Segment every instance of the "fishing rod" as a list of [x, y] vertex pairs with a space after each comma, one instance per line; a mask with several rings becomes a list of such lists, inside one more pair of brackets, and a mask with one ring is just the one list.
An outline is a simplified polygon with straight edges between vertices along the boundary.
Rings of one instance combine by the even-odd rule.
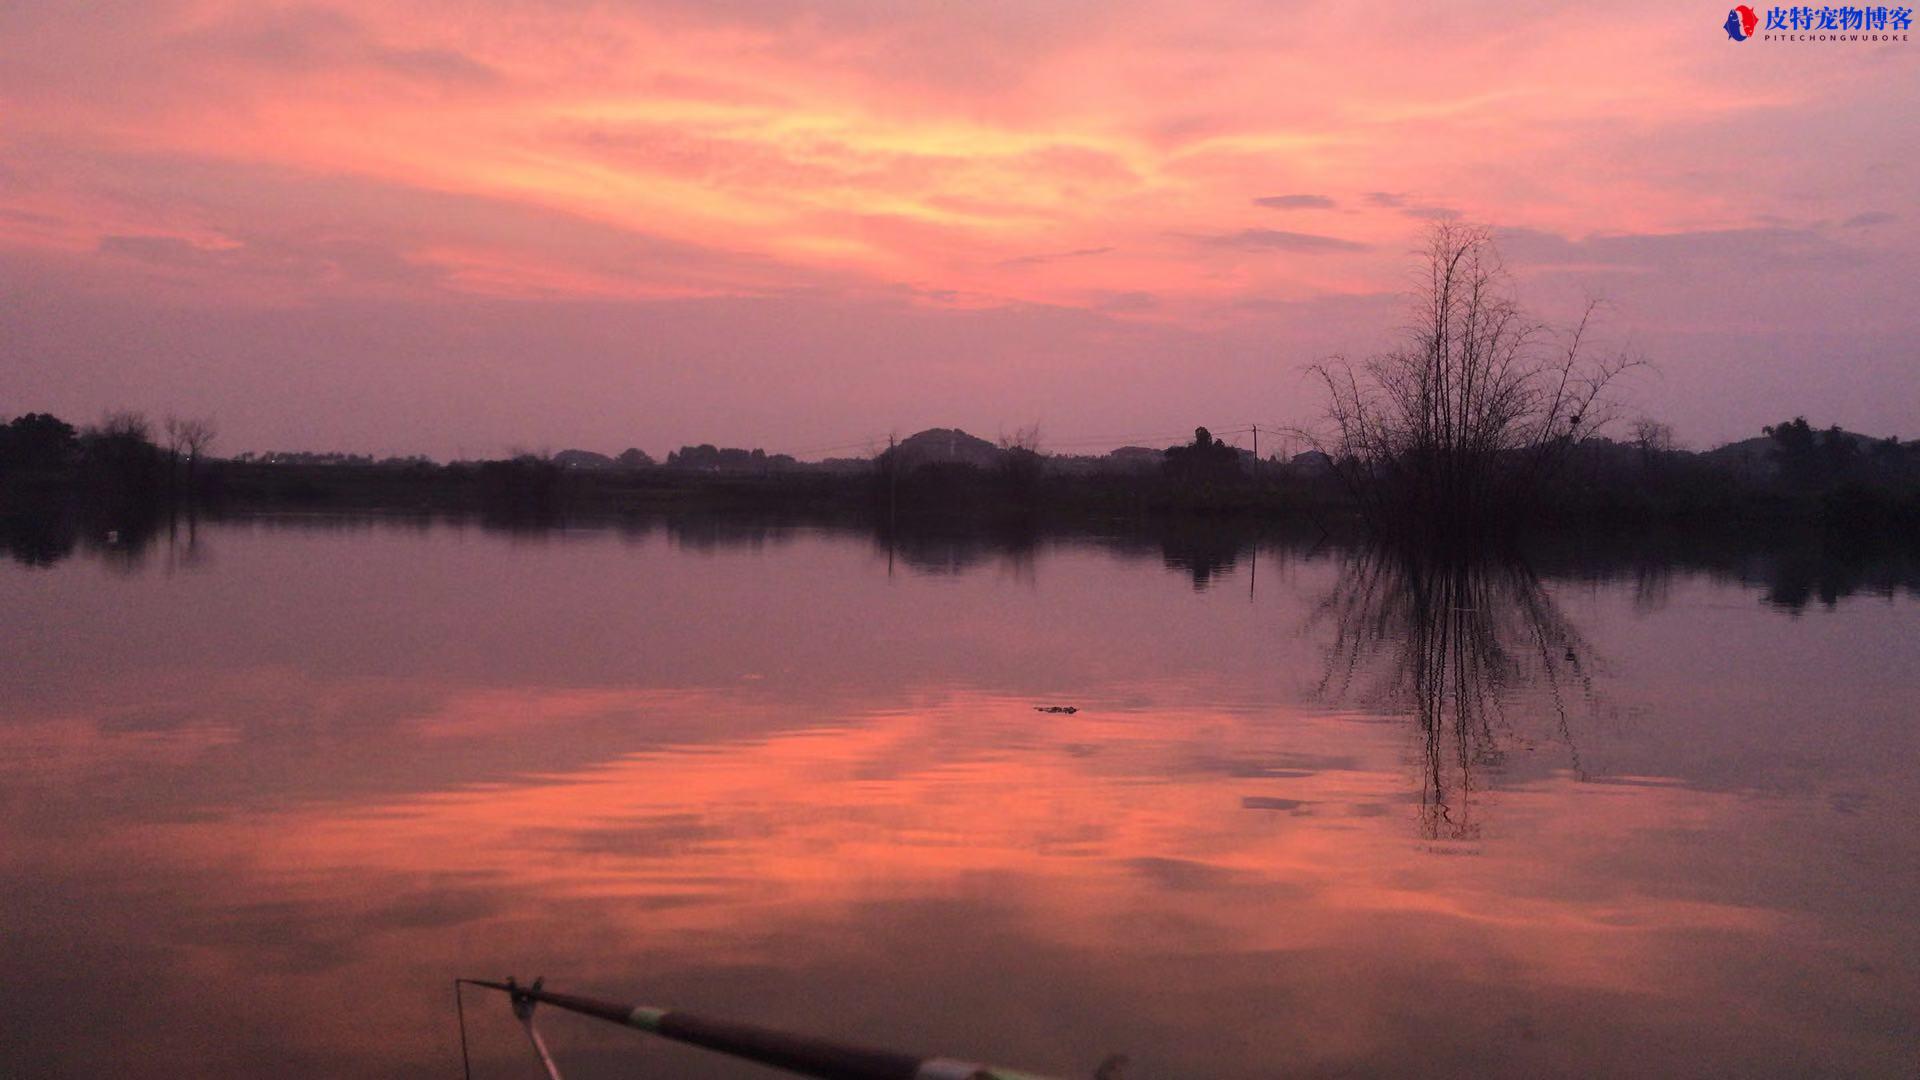
[[640, 1030], [654, 1035], [823, 1080], [1051, 1080], [1038, 1074], [947, 1058], [922, 1058], [898, 1052], [862, 1047], [725, 1020], [707, 1018], [680, 1011], [628, 1004], [545, 990], [541, 978], [523, 987], [510, 976], [505, 982], [477, 979], [454, 979], [456, 1002], [461, 1014], [463, 1065], [466, 1061], [463, 1006], [459, 1005], [459, 988], [465, 984], [507, 993], [515, 1015], [525, 1029], [550, 1079], [562, 1078], [533, 1021], [534, 1006], [542, 1004]]

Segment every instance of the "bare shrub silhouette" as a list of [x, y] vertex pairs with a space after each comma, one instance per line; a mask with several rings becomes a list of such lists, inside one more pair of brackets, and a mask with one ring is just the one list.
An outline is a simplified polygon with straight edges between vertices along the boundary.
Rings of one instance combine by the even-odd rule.
[[217, 434], [217, 427], [211, 418], [183, 418], [168, 416], [164, 422], [166, 447], [170, 460], [170, 475], [176, 478], [180, 467], [184, 462], [186, 486], [191, 489], [194, 485], [199, 467], [211, 448]]
[[1591, 303], [1573, 328], [1557, 332], [1523, 312], [1488, 228], [1442, 220], [1428, 232], [1412, 322], [1402, 346], [1357, 364], [1337, 356], [1310, 368], [1326, 390], [1330, 439], [1315, 439], [1374, 526], [1405, 533], [1479, 531], [1491, 523], [1516, 521], [1534, 508], [1568, 452], [1615, 416], [1605, 392], [1620, 373], [1641, 363], [1624, 353], [1599, 359], [1588, 357], [1588, 337], [1597, 306]]

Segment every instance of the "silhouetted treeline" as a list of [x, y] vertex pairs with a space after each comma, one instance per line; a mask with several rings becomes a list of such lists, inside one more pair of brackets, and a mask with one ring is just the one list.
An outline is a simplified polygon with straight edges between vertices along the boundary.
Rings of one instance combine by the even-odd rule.
[[[313, 509], [475, 513], [538, 525], [580, 514], [704, 510], [831, 520], [1019, 520], [1034, 526], [1173, 518], [1282, 520], [1325, 528], [1360, 517], [1375, 492], [1355, 491], [1351, 469], [1319, 452], [1262, 460], [1197, 428], [1193, 441], [1159, 450], [1130, 447], [1102, 457], [1051, 456], [1027, 440], [994, 444], [951, 428], [925, 431], [867, 459], [809, 463], [755, 449], [684, 446], [659, 464], [632, 447], [615, 458], [580, 450], [442, 465], [429, 460], [301, 452], [215, 458], [208, 452], [211, 424], [170, 420], [161, 434], [136, 413], [114, 413], [84, 428], [45, 414], [26, 414], [0, 426], [0, 512], [15, 517], [65, 513], [123, 532], [169, 509]], [[1630, 443], [1591, 436], [1558, 449], [1557, 482], [1538, 496], [1529, 516], [1550, 525], [1610, 529], [1668, 524], [1693, 527], [1742, 522], [1770, 527], [1805, 524], [1854, 533], [1920, 529], [1920, 445], [1814, 426], [1796, 417], [1743, 442], [1701, 453], [1675, 449], [1663, 426], [1642, 422]]]
[[232, 461], [239, 464], [311, 465], [404, 468], [433, 464], [431, 459], [423, 455], [376, 457], [372, 455], [334, 452], [272, 451], [257, 454], [250, 451], [233, 456]]
[[668, 455], [667, 463], [669, 467], [715, 471], [726, 470], [781, 470], [797, 466], [797, 459], [785, 454], [767, 454], [764, 449], [718, 448], [710, 443], [697, 446], [684, 446]]
[[7, 518], [10, 536], [24, 536], [29, 550], [48, 551], [59, 532], [84, 520], [86, 528], [107, 535], [132, 535], [154, 528], [169, 509], [179, 506], [195, 507], [217, 495], [219, 476], [206, 455], [215, 433], [211, 421], [170, 418], [164, 424], [165, 445], [156, 441], [154, 428], [142, 414], [116, 411], [84, 429], [42, 412], [18, 416], [0, 428], [0, 518]]
[[1833, 427], [1817, 432], [1803, 417], [1765, 428], [1761, 437], [1697, 454], [1643, 441], [1638, 445], [1592, 438], [1569, 452], [1563, 482], [1543, 507], [1549, 518], [1585, 524], [1706, 523], [1731, 521], [1815, 523], [1846, 531], [1900, 530], [1920, 527], [1920, 444], [1870, 438]]

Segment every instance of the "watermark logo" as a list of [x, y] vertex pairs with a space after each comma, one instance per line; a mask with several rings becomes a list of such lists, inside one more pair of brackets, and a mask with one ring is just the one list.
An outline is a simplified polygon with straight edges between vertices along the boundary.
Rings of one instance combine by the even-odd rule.
[[1904, 42], [1909, 40], [1912, 27], [1913, 8], [1908, 6], [1808, 6], [1770, 7], [1762, 19], [1753, 7], [1739, 4], [1728, 11], [1722, 26], [1729, 40], [1743, 42], [1757, 37], [1764, 42]]

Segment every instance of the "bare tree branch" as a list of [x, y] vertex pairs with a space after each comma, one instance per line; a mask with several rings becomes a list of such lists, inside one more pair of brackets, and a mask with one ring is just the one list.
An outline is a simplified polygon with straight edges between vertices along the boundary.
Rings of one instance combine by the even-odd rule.
[[1329, 440], [1311, 440], [1332, 459], [1339, 476], [1375, 523], [1428, 528], [1520, 516], [1535, 506], [1570, 450], [1617, 416], [1607, 392], [1619, 375], [1643, 362], [1624, 353], [1594, 361], [1587, 353], [1599, 304], [1590, 304], [1574, 327], [1559, 335], [1524, 313], [1488, 227], [1443, 220], [1431, 227], [1423, 256], [1425, 267], [1413, 307], [1415, 317], [1402, 346], [1357, 364], [1338, 356], [1309, 368], [1326, 391]]

